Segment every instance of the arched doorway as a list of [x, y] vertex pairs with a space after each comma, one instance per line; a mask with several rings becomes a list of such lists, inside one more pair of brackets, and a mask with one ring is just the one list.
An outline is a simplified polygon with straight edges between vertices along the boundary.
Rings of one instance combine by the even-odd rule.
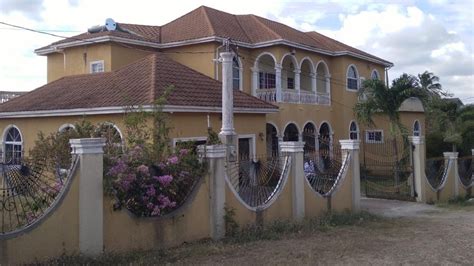
[[284, 132], [284, 136], [283, 140], [286, 141], [299, 141], [299, 133], [298, 129], [296, 125], [292, 123], [291, 123], [287, 125]]
[[330, 163], [331, 153], [331, 132], [330, 127], [328, 123], [325, 122], [321, 124], [319, 132], [318, 140], [319, 152], [322, 165], [325, 169], [329, 169], [331, 162]]
[[275, 157], [278, 156], [279, 152], [278, 143], [278, 133], [276, 127], [271, 124], [267, 123], [266, 126], [266, 142], [267, 156]]
[[303, 141], [305, 142], [304, 147], [304, 154], [314, 153], [316, 149], [316, 131], [315, 127], [312, 123], [308, 123], [304, 126], [303, 133]]

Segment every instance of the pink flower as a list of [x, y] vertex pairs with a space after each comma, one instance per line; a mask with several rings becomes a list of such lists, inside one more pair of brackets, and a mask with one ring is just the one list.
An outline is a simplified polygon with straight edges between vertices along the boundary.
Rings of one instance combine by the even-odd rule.
[[181, 149], [179, 152], [180, 156], [184, 156], [188, 154], [189, 152], [189, 150], [187, 149]]
[[126, 172], [126, 171], [128, 167], [124, 161], [123, 160], [119, 158], [114, 166], [108, 171], [108, 175], [114, 176], [118, 176], [118, 175], [123, 173]]
[[166, 187], [172, 182], [173, 178], [171, 175], [164, 175], [162, 176], [154, 176], [153, 178], [159, 182], [162, 186]]
[[151, 203], [149, 203], [146, 205], [149, 210], [153, 210], [155, 208], [154, 204], [150, 202]]
[[149, 174], [149, 168], [145, 165], [141, 164], [143, 165], [141, 165], [137, 167], [137, 171], [143, 175], [148, 176]]
[[126, 180], [122, 180], [120, 183], [120, 188], [125, 192], [127, 192], [130, 188], [130, 182]]
[[167, 207], [174, 208], [176, 206], [176, 202], [171, 202], [169, 198], [168, 197], [163, 195], [159, 195], [158, 198], [159, 203], [160, 203], [159, 207], [162, 209], [167, 208]]
[[177, 164], [179, 161], [178, 157], [176, 155], [172, 155], [174, 156], [169, 157], [167, 161], [169, 164]]
[[155, 206], [151, 214], [152, 216], [156, 216], [160, 214], [160, 210], [159, 206]]
[[146, 192], [147, 195], [151, 197], [154, 197], [156, 195], [156, 191], [154, 187], [153, 186], [149, 186], [149, 187]]

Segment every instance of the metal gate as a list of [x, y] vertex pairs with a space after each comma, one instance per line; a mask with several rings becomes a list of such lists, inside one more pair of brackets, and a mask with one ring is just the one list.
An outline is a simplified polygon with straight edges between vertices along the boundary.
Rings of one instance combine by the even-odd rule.
[[363, 139], [362, 143], [361, 174], [361, 194], [368, 197], [404, 200], [412, 201], [416, 197], [414, 189], [413, 166], [413, 155], [412, 157], [413, 148], [407, 139], [394, 139], [378, 142], [371, 142]]

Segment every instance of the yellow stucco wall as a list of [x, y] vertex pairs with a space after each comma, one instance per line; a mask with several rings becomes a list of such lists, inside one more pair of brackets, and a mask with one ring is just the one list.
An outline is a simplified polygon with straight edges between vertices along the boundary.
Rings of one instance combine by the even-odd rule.
[[165, 54], [174, 60], [195, 70], [211, 78], [215, 78], [216, 69], [217, 65], [220, 69], [221, 65], [213, 60], [217, 57], [216, 53], [217, 43], [206, 43], [204, 44], [200, 44], [184, 46], [173, 48], [162, 49], [164, 54]]

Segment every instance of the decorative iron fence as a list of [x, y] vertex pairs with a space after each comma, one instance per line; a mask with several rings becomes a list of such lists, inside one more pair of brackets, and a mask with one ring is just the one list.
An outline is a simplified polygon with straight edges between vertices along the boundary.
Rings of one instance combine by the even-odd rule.
[[349, 154], [347, 151], [344, 162], [342, 159], [340, 145], [335, 145], [330, 149], [325, 149], [305, 152], [304, 159], [304, 170], [305, 176], [314, 191], [320, 194], [324, 197], [328, 197], [334, 192], [338, 185], [343, 173], [347, 168], [349, 160]]
[[474, 156], [468, 156], [466, 157], [462, 157], [458, 159], [458, 174], [462, 183], [465, 187], [469, 187], [473, 185], [474, 183], [474, 177], [473, 173], [474, 163], [474, 159], [473, 161]]
[[227, 162], [227, 180], [230, 186], [237, 196], [250, 207], [254, 208], [258, 207], [262, 207], [268, 204], [272, 199], [276, 197], [278, 193], [281, 189], [287, 177], [291, 161], [291, 157], [287, 156], [268, 157], [264, 156], [258, 158], [242, 159], [235, 162]]
[[72, 171], [79, 158], [74, 157], [69, 169], [49, 169], [44, 161], [39, 161], [29, 162], [25, 161], [21, 162], [4, 163], [0, 164], [0, 237], [7, 237], [17, 233], [29, 227], [46, 215], [56, 204], [62, 195], [72, 176]]
[[361, 175], [361, 193], [368, 197], [407, 200], [414, 200], [415, 192], [414, 194], [412, 159], [412, 147], [407, 140], [401, 139], [393, 139], [380, 143], [368, 142], [363, 140], [362, 145], [361, 168], [360, 166]]
[[425, 169], [425, 175], [429, 183], [433, 189], [437, 191], [443, 188], [446, 181], [447, 175], [447, 170], [452, 161], [448, 160], [447, 165], [445, 162], [445, 158], [443, 157], [438, 157], [436, 158], [431, 158], [426, 160]]

